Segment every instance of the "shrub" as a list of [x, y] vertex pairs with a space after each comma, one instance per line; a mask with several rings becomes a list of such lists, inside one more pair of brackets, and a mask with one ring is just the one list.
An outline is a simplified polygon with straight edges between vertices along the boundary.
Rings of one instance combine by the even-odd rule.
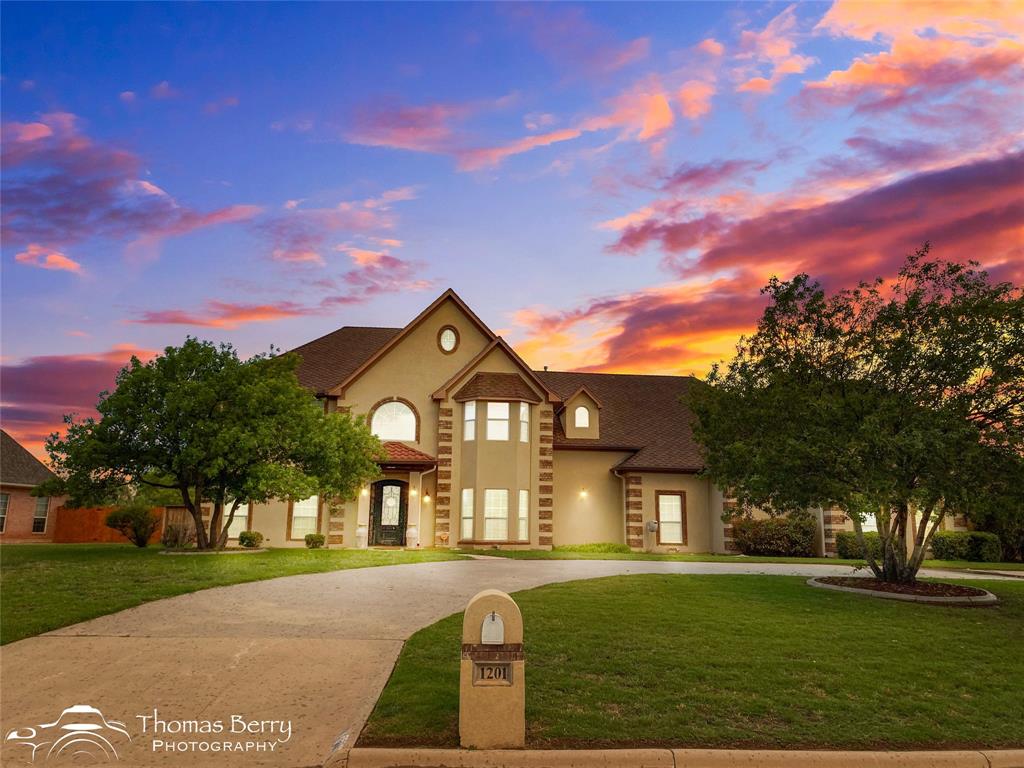
[[992, 533], [977, 531], [940, 531], [935, 534], [931, 543], [933, 558], [940, 560], [962, 560], [976, 562], [998, 562], [1002, 554], [1002, 549], [999, 537]]
[[323, 533], [311, 533], [305, 535], [305, 544], [307, 548], [312, 549], [320, 548], [324, 546], [326, 539]]
[[614, 553], [629, 553], [632, 551], [626, 544], [606, 543], [591, 543], [593, 544], [570, 545], [562, 545], [554, 547], [552, 551], [561, 552], [590, 553], [599, 553], [603, 554]]
[[816, 533], [816, 520], [806, 515], [764, 519], [740, 518], [733, 520], [733, 536], [735, 544], [744, 555], [807, 557], [813, 556]]
[[182, 549], [194, 546], [196, 537], [194, 529], [190, 526], [172, 524], [165, 527], [161, 542], [163, 547], [169, 549]]
[[118, 531], [139, 548], [146, 548], [150, 538], [160, 525], [160, 518], [145, 504], [134, 502], [127, 505], [115, 508], [106, 517], [105, 524], [109, 527]]
[[[837, 551], [838, 557], [845, 559], [866, 559], [866, 555], [857, 540], [856, 533], [852, 531], [839, 531], [836, 537]], [[882, 559], [882, 549], [880, 535], [876, 532], [864, 532], [865, 545], [876, 560]]]
[[245, 548], [256, 548], [260, 546], [264, 539], [262, 532], [245, 530], [239, 533], [238, 539], [239, 545]]

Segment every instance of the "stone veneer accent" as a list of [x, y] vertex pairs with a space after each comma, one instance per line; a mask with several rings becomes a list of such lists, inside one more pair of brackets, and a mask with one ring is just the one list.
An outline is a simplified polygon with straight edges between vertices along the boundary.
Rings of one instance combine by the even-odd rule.
[[834, 508], [824, 511], [822, 516], [824, 540], [824, 553], [826, 557], [831, 556], [837, 556], [837, 551], [836, 534], [840, 531], [844, 530], [847, 517], [842, 511], [837, 508]]
[[643, 501], [642, 476], [638, 474], [625, 474], [626, 535], [627, 545], [632, 549], [638, 551], [643, 550]]
[[[723, 526], [723, 535], [724, 547], [728, 553], [738, 553], [739, 549], [735, 543], [733, 536], [733, 532], [732, 517], [730, 521]], [[723, 512], [736, 510], [738, 506], [736, 499], [725, 499], [723, 502]]]
[[548, 404], [541, 404], [539, 414], [539, 453], [537, 470], [539, 482], [544, 484], [538, 486], [538, 546], [553, 546], [553, 485], [554, 481], [553, 468], [553, 407]]
[[450, 534], [451, 497], [452, 435], [452, 427], [453, 409], [449, 400], [444, 400], [440, 405], [438, 412], [438, 465], [435, 507], [434, 544], [440, 547], [451, 545]]
[[344, 520], [345, 510], [343, 502], [335, 498], [331, 498], [326, 502], [328, 514], [328, 527], [327, 540], [328, 544], [344, 545]]

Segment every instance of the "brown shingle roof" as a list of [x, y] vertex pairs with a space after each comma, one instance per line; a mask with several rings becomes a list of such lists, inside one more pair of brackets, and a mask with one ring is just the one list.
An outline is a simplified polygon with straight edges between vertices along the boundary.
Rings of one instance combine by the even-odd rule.
[[404, 443], [397, 441], [387, 441], [382, 443], [387, 455], [387, 463], [412, 464], [427, 464], [432, 465], [436, 464], [436, 459], [430, 455], [409, 446]]
[[459, 402], [470, 400], [519, 400], [531, 403], [538, 403], [542, 400], [531, 387], [516, 373], [478, 372], [456, 394], [454, 399]]
[[398, 328], [360, 327], [346, 326], [294, 349], [303, 358], [297, 372], [299, 383], [321, 395], [344, 380], [402, 330]]
[[53, 473], [41, 462], [5, 431], [0, 430], [0, 483], [19, 485], [36, 485], [53, 477]]
[[691, 428], [692, 413], [679, 399], [700, 382], [692, 377], [538, 371], [538, 377], [565, 400], [583, 386], [602, 403], [599, 426], [600, 437], [596, 439], [567, 439], [558, 418], [554, 425], [554, 446], [559, 447], [577, 447], [631, 450], [637, 452], [620, 463], [620, 469], [693, 472], [703, 469], [703, 462]]

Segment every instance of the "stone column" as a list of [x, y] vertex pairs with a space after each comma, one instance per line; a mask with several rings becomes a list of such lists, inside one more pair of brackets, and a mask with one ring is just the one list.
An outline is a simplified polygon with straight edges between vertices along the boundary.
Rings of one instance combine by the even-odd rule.
[[[726, 552], [732, 554], [740, 552], [733, 537], [732, 516], [729, 521], [723, 526], [724, 546]], [[737, 501], [733, 498], [726, 498], [723, 502], [723, 512], [735, 512], [738, 507]]]
[[345, 505], [339, 499], [331, 498], [325, 501], [327, 513], [327, 542], [329, 545], [334, 544], [341, 546], [344, 544], [344, 527]]
[[553, 486], [554, 482], [553, 469], [553, 407], [544, 402], [539, 409], [538, 491], [538, 545], [546, 547], [553, 546]]
[[452, 542], [450, 528], [451, 506], [452, 453], [452, 430], [453, 408], [450, 401], [446, 400], [440, 404], [438, 412], [438, 449], [437, 447], [438, 463], [435, 508], [434, 545], [440, 547], [451, 546]]
[[823, 525], [824, 553], [825, 557], [837, 557], [837, 549], [836, 534], [840, 531], [845, 530], [845, 525], [847, 518], [845, 514], [837, 508], [834, 507], [823, 511], [822, 519]]
[[624, 477], [625, 482], [626, 524], [626, 544], [635, 551], [643, 551], [644, 543], [643, 501], [642, 475], [627, 473]]

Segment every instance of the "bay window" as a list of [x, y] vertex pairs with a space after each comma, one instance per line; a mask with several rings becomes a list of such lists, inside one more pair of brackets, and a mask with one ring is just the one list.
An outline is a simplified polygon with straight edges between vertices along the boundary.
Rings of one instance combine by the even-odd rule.
[[474, 535], [474, 490], [471, 488], [463, 488], [461, 498], [461, 517], [460, 540], [472, 540]]
[[507, 441], [509, 438], [509, 429], [510, 407], [509, 402], [487, 402], [487, 439], [497, 441]]
[[486, 489], [484, 502], [484, 539], [491, 541], [504, 541], [508, 539], [508, 517], [509, 491], [505, 489]]
[[464, 413], [464, 421], [463, 436], [465, 441], [471, 441], [475, 439], [476, 411], [476, 401], [465, 402], [463, 407]]
[[518, 502], [518, 540], [529, 540], [529, 490], [520, 490]]
[[520, 442], [528, 443], [530, 428], [529, 419], [530, 407], [528, 403], [522, 402], [520, 404]]

